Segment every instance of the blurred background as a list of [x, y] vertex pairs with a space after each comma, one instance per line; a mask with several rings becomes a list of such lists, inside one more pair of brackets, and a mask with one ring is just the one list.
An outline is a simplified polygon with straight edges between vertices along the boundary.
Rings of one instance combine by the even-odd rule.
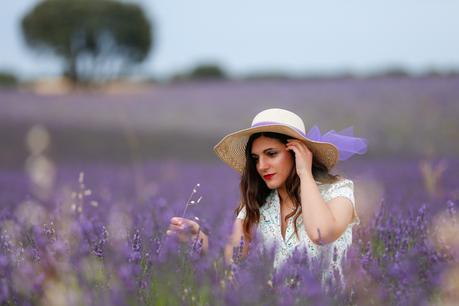
[[[308, 128], [317, 123], [323, 133], [332, 129], [338, 131], [353, 125], [355, 135], [368, 139], [369, 149], [366, 155], [352, 157], [353, 163], [383, 161], [399, 169], [399, 163], [427, 160], [430, 164], [419, 167], [419, 175], [440, 176], [459, 155], [459, 145], [456, 134], [459, 129], [459, 19], [455, 17], [459, 7], [458, 1], [346, 1], [292, 1], [287, 3], [259, 1], [234, 1], [223, 3], [207, 0], [191, 1], [54, 1], [23, 0], [4, 3], [0, 15], [2, 46], [0, 50], [0, 168], [5, 169], [25, 169], [31, 160], [39, 161], [37, 169], [75, 163], [91, 164], [103, 163], [141, 166], [150, 161], [179, 160], [189, 162], [219, 163], [211, 149], [226, 133], [248, 126], [256, 113], [270, 107], [286, 108], [301, 115]], [[434, 161], [445, 159], [439, 167]]]
[[[459, 0], [310, 1], [120, 0], [20, 0], [1, 2], [0, 21], [0, 305], [93, 305], [158, 304], [176, 297], [162, 304], [219, 304], [219, 294], [233, 283], [233, 273], [217, 267], [223, 246], [232, 227], [238, 199], [238, 174], [217, 159], [211, 148], [226, 134], [249, 126], [254, 115], [266, 108], [281, 107], [301, 115], [307, 128], [318, 125], [322, 134], [329, 130], [339, 131], [352, 126], [355, 136], [368, 139], [368, 152], [339, 163], [333, 172], [354, 180], [355, 200], [361, 224], [353, 230], [356, 260], [350, 270], [355, 279], [349, 291], [356, 304], [401, 304], [456, 305], [459, 297], [459, 222], [457, 206], [459, 195]], [[209, 266], [209, 278], [186, 267], [176, 245], [168, 247], [166, 233], [171, 216], [183, 216], [198, 221], [214, 241], [208, 261], [196, 261], [196, 266]], [[248, 292], [249, 300], [231, 290], [226, 293], [240, 305], [263, 296], [272, 304], [273, 282], [265, 277], [260, 265], [253, 265], [260, 276], [248, 277], [251, 287], [235, 279]], [[317, 281], [307, 295], [315, 299]]]

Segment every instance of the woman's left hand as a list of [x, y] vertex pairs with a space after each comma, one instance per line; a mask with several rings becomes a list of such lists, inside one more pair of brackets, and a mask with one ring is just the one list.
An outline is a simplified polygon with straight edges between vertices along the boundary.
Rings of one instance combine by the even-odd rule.
[[287, 145], [286, 143], [287, 150], [292, 150], [295, 154], [295, 158], [296, 170], [299, 177], [302, 178], [306, 175], [312, 176], [312, 162], [313, 154], [306, 145], [306, 144], [296, 139], [289, 139]]

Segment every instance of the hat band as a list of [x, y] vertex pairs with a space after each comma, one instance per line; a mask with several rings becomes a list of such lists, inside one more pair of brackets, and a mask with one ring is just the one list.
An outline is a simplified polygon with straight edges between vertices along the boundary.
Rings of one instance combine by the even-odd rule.
[[353, 136], [353, 127], [346, 128], [339, 132], [331, 130], [322, 135], [319, 128], [316, 124], [309, 130], [307, 134], [299, 129], [295, 127], [288, 124], [276, 122], [269, 122], [260, 122], [251, 125], [253, 127], [275, 125], [283, 125], [293, 129], [299, 133], [304, 137], [309, 140], [320, 142], [325, 142], [335, 146], [338, 150], [339, 154], [339, 160], [346, 160], [355, 154], [365, 154], [368, 148], [367, 139]]
[[293, 129], [299, 133], [304, 137], [306, 137], [306, 133], [296, 127], [293, 126], [288, 124], [278, 122], [262, 121], [264, 122], [259, 122], [251, 125], [252, 129], [254, 127], [264, 126], [277, 125], [282, 125]]

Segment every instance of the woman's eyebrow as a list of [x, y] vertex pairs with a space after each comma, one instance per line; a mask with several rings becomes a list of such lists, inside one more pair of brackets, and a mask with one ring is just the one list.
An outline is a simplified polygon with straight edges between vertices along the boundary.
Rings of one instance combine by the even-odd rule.
[[[271, 150], [278, 150], [275, 148], [268, 148], [262, 151], [264, 152], [261, 153], [266, 153]], [[250, 153], [254, 156], [257, 156], [257, 154], [255, 153]]]

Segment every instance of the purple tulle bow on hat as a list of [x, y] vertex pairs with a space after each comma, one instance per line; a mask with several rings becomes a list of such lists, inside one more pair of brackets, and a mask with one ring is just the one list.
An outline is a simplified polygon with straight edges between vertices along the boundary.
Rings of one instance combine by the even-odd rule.
[[353, 128], [352, 126], [337, 132], [335, 130], [331, 130], [322, 135], [318, 126], [314, 125], [308, 132], [306, 136], [308, 138], [315, 141], [327, 142], [331, 143], [337, 147], [339, 152], [339, 160], [345, 160], [349, 159], [352, 155], [357, 154], [361, 155], [367, 152], [367, 140], [364, 138], [353, 137]]

